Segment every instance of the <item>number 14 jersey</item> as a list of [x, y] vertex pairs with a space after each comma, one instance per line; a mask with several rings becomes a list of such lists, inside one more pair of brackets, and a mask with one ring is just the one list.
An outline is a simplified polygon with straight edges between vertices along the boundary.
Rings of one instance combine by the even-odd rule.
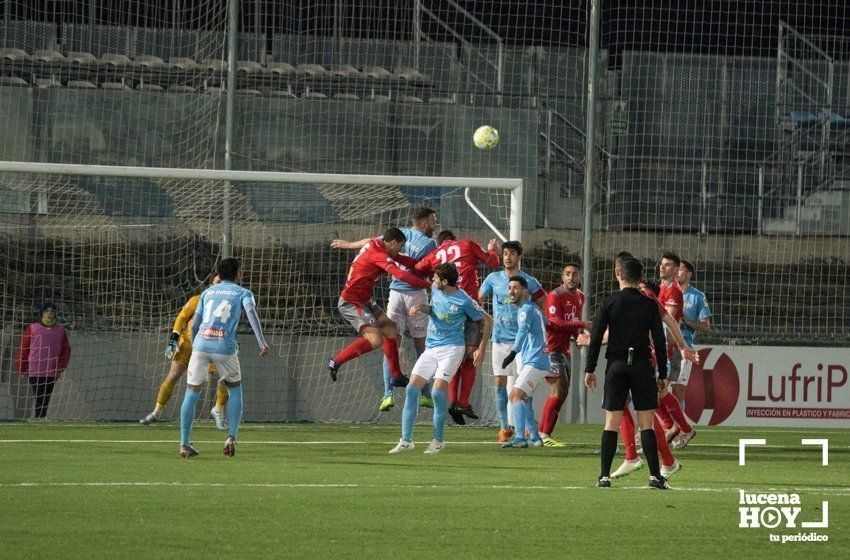
[[201, 294], [195, 317], [195, 321], [200, 324], [199, 330], [193, 341], [193, 350], [202, 352], [229, 355], [236, 354], [237, 348], [237, 331], [243, 307], [247, 311], [255, 307], [255, 301], [252, 292], [234, 283], [227, 281], [222, 282], [207, 289]]

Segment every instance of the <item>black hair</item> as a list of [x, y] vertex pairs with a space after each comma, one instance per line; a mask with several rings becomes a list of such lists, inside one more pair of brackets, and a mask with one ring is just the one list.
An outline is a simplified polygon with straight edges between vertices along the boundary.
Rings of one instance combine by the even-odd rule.
[[419, 220], [426, 219], [430, 216], [437, 213], [431, 208], [425, 207], [416, 207], [411, 215], [411, 221], [414, 222]]
[[438, 246], [447, 240], [456, 240], [455, 234], [450, 230], [443, 230], [438, 234], [437, 241]]
[[685, 269], [689, 271], [692, 276], [692, 280], [695, 275], [695, 268], [693, 264], [689, 261], [684, 259], [681, 260], [681, 265], [685, 267]]
[[661, 259], [665, 259], [674, 262], [676, 266], [680, 266], [681, 262], [680, 258], [677, 254], [670, 251], [666, 251], [661, 255]]
[[616, 255], [615, 260], [615, 266], [616, 266], [622, 269], [623, 265], [626, 260], [635, 258], [633, 254], [627, 251], [621, 251]]
[[55, 313], [57, 311], [57, 307], [53, 300], [49, 298], [43, 299], [43, 301], [39, 309], [40, 313], [44, 313], [48, 309], [53, 309]]
[[578, 269], [581, 272], [582, 268], [581, 264], [575, 261], [571, 261], [566, 263], [562, 269], [562, 271], [569, 267], [573, 267]]
[[523, 288], [528, 289], [528, 283], [526, 279], [522, 276], [518, 275], [514, 276], [509, 277], [509, 283], [512, 282], [516, 282], [520, 284]]
[[507, 241], [502, 244], [502, 251], [509, 250], [507, 249], [514, 250], [517, 254], [517, 255], [521, 256], [523, 251], [522, 248], [522, 244], [518, 241]]
[[234, 281], [236, 278], [239, 271], [240, 265], [239, 261], [233, 257], [223, 259], [218, 263], [217, 272], [221, 280], [228, 281]]
[[406, 237], [400, 229], [395, 227], [391, 227], [385, 231], [382, 239], [385, 243], [394, 241], [399, 242], [406, 242]]
[[624, 281], [631, 283], [636, 283], [640, 281], [643, 276], [644, 270], [644, 265], [638, 260], [634, 258], [627, 258], [622, 262], [621, 269]]
[[433, 273], [438, 276], [442, 280], [446, 282], [451, 286], [456, 286], [459, 276], [458, 269], [454, 263], [443, 263], [436, 266]]

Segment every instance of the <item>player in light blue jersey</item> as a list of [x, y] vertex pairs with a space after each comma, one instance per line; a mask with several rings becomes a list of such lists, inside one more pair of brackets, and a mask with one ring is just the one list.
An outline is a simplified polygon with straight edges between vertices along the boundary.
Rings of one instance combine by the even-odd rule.
[[[688, 348], [693, 348], [696, 332], [709, 332], [711, 328], [711, 321], [712, 313], [707, 301], [705, 294], [691, 285], [695, 272], [694, 264], [686, 260], [682, 260], [676, 279], [683, 292], [683, 317], [681, 323], [682, 335]], [[671, 390], [680, 402], [684, 404], [685, 391], [693, 365], [689, 362], [682, 362], [681, 357], [675, 354], [671, 360], [681, 361], [681, 370], [678, 377], [671, 385]]]
[[[407, 330], [412, 340], [418, 358], [425, 349], [425, 339], [428, 322], [427, 315], [419, 314], [409, 315], [409, 311], [413, 306], [427, 302], [427, 292], [394, 277], [389, 286], [390, 291], [386, 311], [388, 318], [396, 324], [397, 332], [403, 335]], [[407, 239], [401, 253], [417, 261], [421, 260], [438, 246], [432, 237], [436, 227], [436, 214], [433, 209], [425, 207], [417, 207], [411, 215], [411, 227], [399, 227]], [[378, 409], [383, 412], [392, 409], [394, 405], [393, 388], [388, 360], [383, 359], [383, 371], [385, 391]], [[368, 238], [352, 242], [336, 239], [331, 244], [332, 248], [359, 250], [369, 242]], [[419, 400], [419, 405], [431, 408], [434, 404], [427, 386], [423, 390]]]
[[502, 443], [502, 447], [528, 447], [529, 443], [524, 436], [528, 430], [531, 445], [538, 447], [544, 444], [537, 431], [537, 426], [534, 420], [531, 396], [534, 390], [552, 369], [549, 357], [545, 352], [546, 342], [544, 319], [539, 307], [529, 300], [529, 284], [524, 276], [516, 275], [509, 278], [509, 291], [512, 305], [517, 308], [517, 332], [511, 350], [501, 363], [503, 369], [512, 364], [518, 354], [521, 358], [521, 369], [509, 396], [517, 434], [508, 442]]
[[191, 446], [190, 439], [196, 404], [202, 387], [208, 379], [210, 363], [215, 364], [221, 381], [227, 387], [229, 398], [226, 408], [229, 434], [225, 442], [223, 452], [228, 458], [235, 455], [237, 433], [242, 415], [242, 404], [241, 372], [237, 352], [237, 329], [243, 308], [260, 347], [260, 356], [264, 358], [270, 351], [264, 338], [253, 295], [250, 291], [238, 285], [239, 273], [239, 262], [233, 258], [224, 258], [218, 265], [219, 284], [206, 289], [201, 295], [191, 328], [192, 352], [188, 367], [187, 389], [181, 409], [181, 439], [180, 456], [187, 458], [197, 456], [198, 452]]
[[514, 276], [522, 276], [527, 282], [531, 300], [539, 304], [545, 301], [546, 293], [535, 278], [520, 270], [522, 247], [519, 241], [509, 241], [502, 244], [502, 257], [504, 270], [491, 273], [485, 279], [479, 291], [479, 300], [492, 296], [494, 321], [492, 353], [492, 365], [495, 378], [495, 397], [496, 407], [500, 422], [499, 443], [508, 442], [514, 434], [508, 422], [508, 376], [516, 376], [516, 365], [512, 363], [502, 368], [503, 359], [510, 353], [516, 337], [518, 327], [517, 318], [518, 308], [510, 302], [509, 279]]
[[483, 362], [487, 342], [492, 326], [492, 320], [468, 294], [457, 288], [459, 273], [455, 263], [444, 263], [437, 266], [434, 271], [431, 304], [419, 304], [411, 308], [409, 314], [425, 314], [429, 319], [425, 351], [418, 359], [412, 371], [410, 382], [407, 387], [402, 417], [402, 436], [399, 442], [389, 453], [394, 454], [407, 452], [414, 449], [413, 430], [418, 410], [419, 391], [432, 379], [436, 377], [433, 387], [434, 411], [433, 415], [434, 429], [433, 439], [424, 453], [433, 454], [441, 452], [444, 446], [444, 431], [448, 406], [447, 391], [448, 385], [463, 360], [466, 351], [465, 330], [467, 319], [474, 321], [484, 321], [484, 335], [473, 355], [474, 362], [479, 365]]

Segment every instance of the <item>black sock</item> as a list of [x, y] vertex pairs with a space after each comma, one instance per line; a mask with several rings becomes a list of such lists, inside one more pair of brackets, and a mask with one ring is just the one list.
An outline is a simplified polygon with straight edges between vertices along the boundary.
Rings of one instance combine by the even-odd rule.
[[610, 477], [611, 466], [617, 449], [618, 433], [617, 431], [603, 430], [601, 440], [601, 472], [600, 477]]
[[641, 441], [643, 448], [643, 450], [651, 476], [658, 478], [661, 476], [660, 471], [656, 437], [653, 429], [641, 430]]

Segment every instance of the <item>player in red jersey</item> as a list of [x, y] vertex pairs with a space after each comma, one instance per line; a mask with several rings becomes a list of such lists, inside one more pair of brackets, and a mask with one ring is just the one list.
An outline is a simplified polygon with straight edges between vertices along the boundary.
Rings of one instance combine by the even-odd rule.
[[582, 268], [578, 263], [570, 262], [565, 265], [562, 274], [562, 285], [549, 292], [543, 307], [547, 322], [546, 327], [547, 346], [552, 368], [551, 375], [546, 378], [551, 388], [551, 392], [544, 406], [539, 427], [539, 432], [545, 447], [566, 447], [551, 437], [558, 419], [559, 412], [568, 395], [571, 376], [571, 358], [570, 345], [571, 339], [579, 337], [580, 329], [586, 328], [586, 324], [581, 318], [586, 296], [578, 289], [582, 279]]
[[[661, 256], [659, 264], [660, 288], [658, 300], [666, 309], [676, 322], [677, 328], [683, 316], [684, 306], [682, 289], [676, 280], [681, 263], [679, 256], [672, 252], [666, 252]], [[667, 442], [679, 435], [679, 448], [687, 445], [696, 433], [688, 422], [682, 411], [680, 402], [671, 391], [666, 390], [659, 394], [659, 399], [661, 411], [659, 414], [665, 422]], [[681, 362], [677, 360], [672, 361], [678, 366], [669, 370], [669, 378], [670, 384], [676, 382], [681, 368]], [[673, 354], [675, 348], [684, 343], [684, 339], [678, 341], [672, 340], [668, 330], [668, 360]]]
[[[438, 264], [452, 262], [458, 267], [459, 275], [457, 286], [480, 305], [478, 268], [480, 263], [489, 268], [497, 268], [500, 264], [497, 240], [491, 239], [488, 243], [486, 252], [475, 241], [464, 239], [458, 240], [452, 231], [444, 230], [437, 235], [438, 247], [416, 264], [415, 271], [423, 275], [430, 275]], [[449, 384], [449, 412], [456, 424], [465, 424], [464, 416], [474, 419], [478, 418], [471, 406], [469, 400], [480, 364], [474, 363], [473, 354], [481, 342], [482, 331], [480, 322], [467, 321], [465, 333], [466, 353], [464, 359]]]
[[347, 319], [362, 337], [356, 340], [328, 361], [327, 365], [332, 380], [336, 381], [338, 370], [342, 364], [381, 346], [390, 366], [392, 382], [395, 386], [406, 386], [408, 378], [401, 373], [395, 325], [371, 297], [377, 278], [386, 273], [415, 287], [428, 288], [429, 283], [412, 273], [399, 267], [399, 265], [412, 269], [416, 264], [415, 260], [400, 253], [406, 242], [406, 236], [397, 228], [388, 228], [381, 239], [374, 239], [364, 246], [352, 262], [346, 283], [338, 301], [338, 307], [343, 317]]
[[437, 239], [438, 247], [427, 255], [416, 265], [415, 269], [419, 274], [426, 275], [432, 273], [438, 264], [450, 262], [455, 263], [460, 274], [457, 286], [478, 302], [479, 277], [478, 272], [479, 262], [488, 268], [497, 268], [500, 264], [500, 259], [497, 251], [498, 245], [496, 239], [491, 239], [488, 243], [486, 252], [474, 241], [467, 239], [458, 240], [453, 232], [449, 230], [443, 230], [438, 235]]

